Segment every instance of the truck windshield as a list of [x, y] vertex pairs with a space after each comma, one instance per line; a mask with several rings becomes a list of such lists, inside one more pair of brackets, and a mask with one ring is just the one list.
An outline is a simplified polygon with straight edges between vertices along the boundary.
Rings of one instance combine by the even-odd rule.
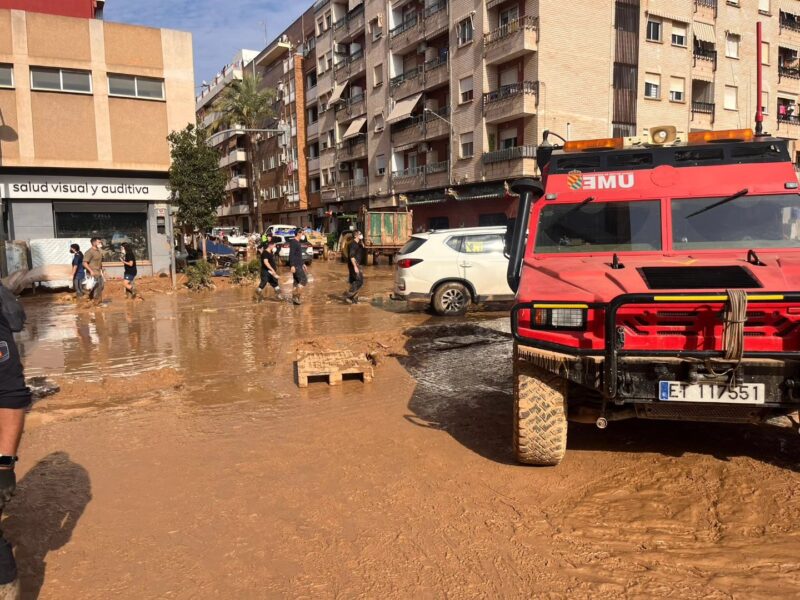
[[589, 203], [563, 204], [545, 206], [540, 213], [534, 252], [546, 254], [565, 253], [604, 252], [660, 251], [662, 247], [661, 238], [661, 213], [659, 201], [646, 200], [629, 202], [608, 202], [596, 201]]
[[683, 199], [674, 199], [671, 204], [673, 237], [673, 247], [677, 250], [692, 250], [738, 248], [744, 249], [763, 248], [800, 248], [800, 197], [796, 194], [763, 196], [743, 196], [690, 218], [691, 214], [720, 201], [724, 197]]

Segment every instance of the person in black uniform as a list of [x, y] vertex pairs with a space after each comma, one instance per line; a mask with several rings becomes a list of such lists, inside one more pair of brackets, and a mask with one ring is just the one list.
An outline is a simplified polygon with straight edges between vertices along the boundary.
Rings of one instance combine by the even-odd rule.
[[364, 257], [363, 234], [359, 231], [355, 231], [353, 238], [348, 250], [349, 256], [348, 265], [350, 290], [345, 295], [345, 300], [350, 303], [354, 304], [358, 304], [358, 293], [364, 283], [363, 272], [360, 267]]
[[[32, 401], [30, 390], [26, 385], [19, 352], [14, 339], [11, 327], [4, 315], [0, 311], [0, 514], [14, 492], [16, 485], [14, 467], [17, 460], [17, 450], [22, 436], [25, 414]], [[0, 597], [16, 598], [19, 591], [19, 584], [16, 565], [11, 545], [0, 533]]]
[[303, 235], [302, 229], [299, 228], [295, 230], [294, 236], [289, 242], [289, 263], [294, 280], [293, 289], [292, 300], [295, 305], [300, 305], [302, 302], [302, 290], [308, 284], [307, 271], [303, 255], [303, 250], [301, 242]]
[[262, 245], [263, 250], [260, 256], [261, 268], [260, 274], [261, 278], [260, 283], [257, 289], [257, 298], [258, 302], [263, 301], [263, 292], [267, 285], [273, 288], [278, 299], [282, 299], [281, 291], [278, 277], [275, 251], [276, 247], [276, 239], [271, 237], [265, 245]]

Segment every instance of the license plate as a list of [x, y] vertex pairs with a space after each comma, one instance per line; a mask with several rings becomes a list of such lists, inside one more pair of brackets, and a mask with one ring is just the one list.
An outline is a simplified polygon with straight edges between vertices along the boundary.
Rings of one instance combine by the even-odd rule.
[[715, 403], [765, 404], [765, 384], [746, 383], [734, 386], [727, 386], [719, 384], [705, 383], [692, 384], [678, 381], [659, 381], [659, 399], [663, 401], [684, 402]]

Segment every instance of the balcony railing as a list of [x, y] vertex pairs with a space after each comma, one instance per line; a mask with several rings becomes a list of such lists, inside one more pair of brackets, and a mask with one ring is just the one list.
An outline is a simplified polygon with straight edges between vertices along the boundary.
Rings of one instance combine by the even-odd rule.
[[425, 172], [425, 166], [416, 166], [418, 167], [413, 167], [402, 170], [392, 172], [392, 177], [398, 179], [412, 178], [422, 176]]
[[425, 19], [441, 11], [446, 9], [447, 5], [447, 0], [440, 0], [424, 9], [423, 15]]
[[442, 161], [440, 162], [432, 163], [424, 166], [425, 173], [428, 175], [437, 173], [448, 172], [449, 170], [449, 161]]
[[779, 66], [779, 74], [781, 78], [800, 79], [800, 68], [796, 67]]
[[800, 32], [800, 20], [797, 16], [784, 12], [782, 9], [780, 12], [780, 27], [784, 29], [788, 29], [796, 32]]
[[364, 4], [362, 3], [354, 8], [347, 14], [346, 19], [348, 24], [355, 19], [356, 19], [364, 14]]
[[494, 151], [483, 154], [482, 160], [484, 164], [490, 164], [526, 158], [536, 158], [536, 146], [532, 145], [523, 145]]
[[424, 63], [423, 67], [425, 72], [432, 71], [443, 66], [447, 65], [448, 61], [448, 53], [449, 52], [445, 51], [435, 58]]
[[699, 7], [703, 7], [710, 8], [716, 10], [718, 4], [717, 0], [694, 0], [695, 6]]
[[522, 30], [536, 31], [538, 25], [538, 21], [535, 17], [527, 15], [511, 21], [495, 30], [484, 35], [484, 45], [487, 46], [502, 40]]
[[339, 182], [338, 187], [341, 189], [350, 189], [354, 188], [363, 187], [368, 184], [368, 180], [365, 178], [360, 178], [356, 179], [353, 179], [341, 181]]
[[701, 47], [695, 46], [693, 50], [694, 59], [701, 60], [711, 61], [715, 62], [717, 58], [717, 50], [706, 49]]
[[406, 18], [403, 23], [390, 30], [390, 38], [394, 38], [411, 29], [417, 25], [419, 21], [419, 15], [416, 13]]
[[436, 110], [428, 111], [424, 112], [425, 121], [429, 122], [438, 120], [436, 116], [446, 119], [450, 113], [450, 106], [446, 106]]
[[333, 30], [336, 31], [342, 28], [346, 25], [347, 21], [346, 17], [344, 17], [340, 19], [333, 23]]
[[795, 125], [800, 124], [800, 115], [788, 114], [784, 113], [783, 115], [779, 113], [777, 119], [779, 123], [786, 123]]
[[423, 122], [424, 116], [422, 115], [416, 115], [407, 119], [396, 124], [392, 125], [392, 132], [397, 133], [419, 125], [419, 124]]
[[418, 78], [423, 71], [422, 67], [417, 67], [413, 69], [405, 72], [391, 79], [390, 82], [391, 87], [396, 87], [407, 81]]
[[696, 101], [692, 101], [692, 111], [698, 113], [709, 114], [713, 114], [715, 110], [715, 104], [710, 102]]
[[538, 86], [536, 82], [529, 81], [525, 81], [500, 87], [495, 91], [484, 94], [483, 100], [484, 106], [493, 103], [522, 94], [536, 94]]

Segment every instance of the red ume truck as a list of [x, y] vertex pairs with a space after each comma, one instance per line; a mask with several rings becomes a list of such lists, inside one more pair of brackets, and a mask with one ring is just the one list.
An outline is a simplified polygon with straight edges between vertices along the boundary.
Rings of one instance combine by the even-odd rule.
[[520, 196], [518, 215], [508, 239], [509, 283], [517, 296], [511, 319], [515, 345], [515, 449], [520, 463], [557, 465], [566, 453], [567, 421], [591, 422], [604, 429], [610, 421], [631, 418], [792, 425], [791, 415], [800, 407], [800, 203], [798, 181], [785, 139], [754, 135], [751, 129], [693, 133], [681, 142], [674, 128], [655, 128], [644, 141], [618, 138], [569, 142], [557, 149], [544, 143], [538, 155], [543, 181], [520, 180], [513, 187]]

